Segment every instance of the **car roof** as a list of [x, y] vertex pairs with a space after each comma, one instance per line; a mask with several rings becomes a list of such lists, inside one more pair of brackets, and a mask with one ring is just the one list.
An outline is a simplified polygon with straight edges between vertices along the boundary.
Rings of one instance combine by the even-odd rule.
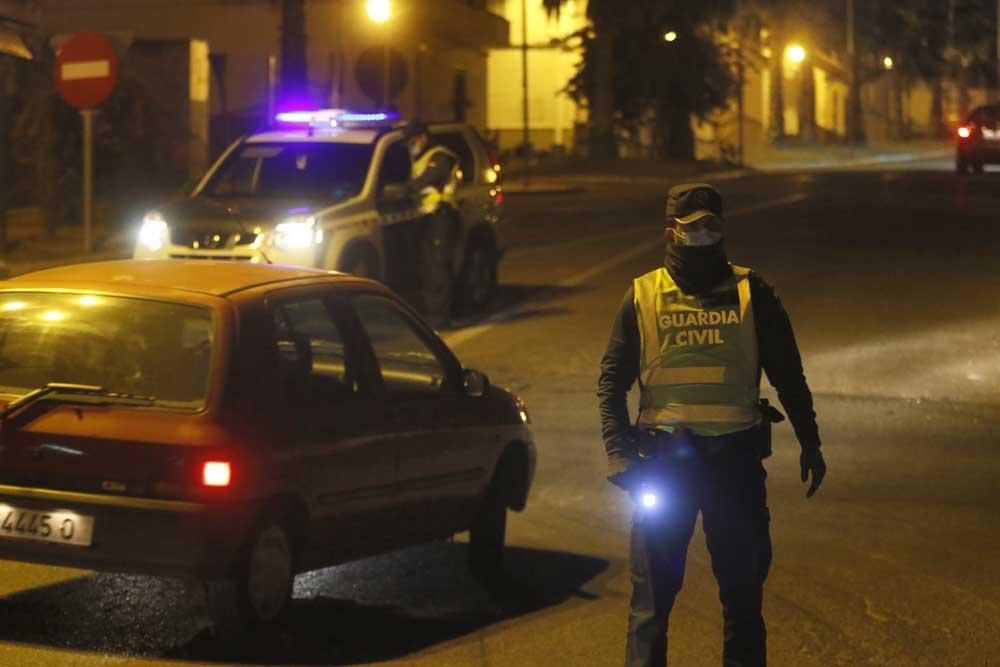
[[379, 136], [378, 130], [336, 129], [313, 131], [303, 129], [301, 130], [283, 130], [267, 131], [254, 134], [247, 138], [246, 143], [337, 143], [360, 144], [372, 144]]
[[83, 289], [105, 286], [110, 289], [139, 294], [145, 290], [177, 290], [215, 296], [225, 296], [244, 290], [274, 284], [322, 278], [355, 279], [347, 274], [289, 266], [227, 261], [193, 260], [121, 260], [64, 266], [25, 274], [0, 283], [0, 287], [8, 289], [40, 287], [48, 288]]
[[993, 114], [1000, 113], [1000, 104], [988, 104], [977, 107], [970, 112], [970, 115], [982, 112], [995, 113]]

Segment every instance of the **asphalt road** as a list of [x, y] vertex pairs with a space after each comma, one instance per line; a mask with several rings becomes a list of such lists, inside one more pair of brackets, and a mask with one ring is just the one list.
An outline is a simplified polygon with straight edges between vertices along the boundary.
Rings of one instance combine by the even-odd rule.
[[[872, 172], [756, 175], [718, 183], [729, 209], [728, 245], [733, 262], [754, 267], [777, 288], [793, 319], [816, 404], [830, 472], [819, 494], [807, 501], [797, 473], [797, 446], [787, 424], [776, 429], [775, 455], [767, 461], [775, 559], [766, 589], [770, 660], [773, 665], [1000, 665], [1000, 285], [1000, 173], [961, 179], [946, 172], [947, 162]], [[292, 628], [282, 644], [264, 648], [220, 646], [209, 638], [196, 596], [175, 582], [0, 563], [0, 665], [221, 663], [547, 666], [621, 665], [630, 584], [627, 565], [628, 500], [605, 482], [595, 394], [598, 366], [613, 315], [632, 277], [658, 266], [662, 252], [659, 235], [664, 185], [609, 183], [571, 194], [510, 197], [512, 244], [503, 266], [502, 287], [493, 311], [446, 334], [464, 362], [519, 393], [528, 402], [541, 455], [536, 483], [527, 511], [511, 517], [509, 528], [511, 584], [493, 598], [464, 572], [462, 542], [424, 546], [298, 578]], [[691, 546], [687, 579], [671, 619], [670, 660], [676, 666], [719, 665], [721, 653], [721, 612], [701, 533]]]

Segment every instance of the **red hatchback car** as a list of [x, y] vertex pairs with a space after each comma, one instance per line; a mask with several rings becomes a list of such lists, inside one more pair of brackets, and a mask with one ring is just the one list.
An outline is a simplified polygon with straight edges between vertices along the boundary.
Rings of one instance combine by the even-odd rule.
[[389, 290], [370, 280], [313, 270], [242, 263], [198, 261], [123, 261], [73, 266], [32, 273], [0, 285], [0, 429], [0, 558], [100, 570], [187, 577], [205, 582], [210, 608], [221, 631], [239, 633], [273, 628], [288, 607], [294, 574], [470, 530], [470, 564], [489, 576], [501, 566], [507, 509], [523, 510], [535, 469], [535, 449], [524, 404], [516, 396], [490, 385], [483, 374], [463, 368], [441, 339]]

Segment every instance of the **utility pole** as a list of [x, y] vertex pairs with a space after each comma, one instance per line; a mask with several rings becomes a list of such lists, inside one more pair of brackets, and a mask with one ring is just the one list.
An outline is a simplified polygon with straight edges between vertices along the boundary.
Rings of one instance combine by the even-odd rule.
[[522, 0], [521, 15], [522, 26], [521, 35], [522, 67], [522, 114], [523, 136], [523, 146], [526, 156], [530, 149], [529, 87], [528, 74], [528, 37], [527, 20], [528, 16], [527, 5], [527, 0]]
[[850, 144], [864, 144], [865, 140], [863, 112], [861, 101], [861, 86], [855, 40], [855, 12], [854, 0], [846, 0], [847, 23], [846, 28], [847, 53], [849, 73], [849, 88], [847, 118], [847, 139]]

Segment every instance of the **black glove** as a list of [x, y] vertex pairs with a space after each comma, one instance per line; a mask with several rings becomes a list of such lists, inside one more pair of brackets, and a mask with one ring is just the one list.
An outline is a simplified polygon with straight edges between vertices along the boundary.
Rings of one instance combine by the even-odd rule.
[[803, 449], [800, 457], [801, 475], [802, 482], [806, 482], [809, 478], [810, 472], [812, 476], [812, 480], [806, 495], [807, 498], [812, 497], [822, 483], [826, 473], [827, 467], [819, 447], [808, 447]]
[[608, 481], [623, 490], [630, 492], [639, 485], [639, 469], [642, 462], [642, 457], [640, 451], [640, 445], [642, 434], [640, 430], [633, 427], [627, 432], [606, 443], [606, 448], [608, 460]]

